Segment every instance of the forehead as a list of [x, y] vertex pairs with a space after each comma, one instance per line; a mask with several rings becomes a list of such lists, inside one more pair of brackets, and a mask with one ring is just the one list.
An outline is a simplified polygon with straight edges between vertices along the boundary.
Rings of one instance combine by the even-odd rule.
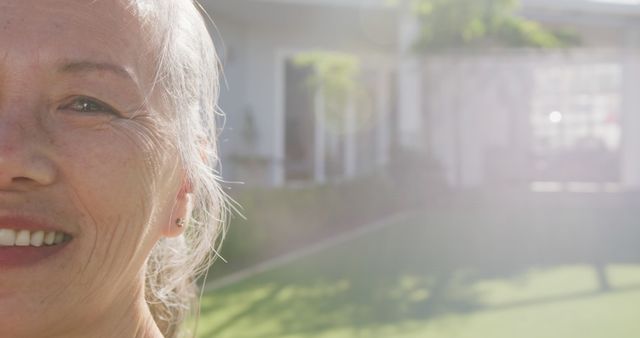
[[152, 49], [146, 45], [141, 22], [126, 0], [3, 0], [0, 4], [0, 66], [3, 59], [26, 63], [25, 66], [45, 66], [63, 59], [79, 59], [100, 62], [113, 62], [121, 65], [141, 77], [150, 71], [148, 62], [142, 62], [149, 56], [145, 55]]

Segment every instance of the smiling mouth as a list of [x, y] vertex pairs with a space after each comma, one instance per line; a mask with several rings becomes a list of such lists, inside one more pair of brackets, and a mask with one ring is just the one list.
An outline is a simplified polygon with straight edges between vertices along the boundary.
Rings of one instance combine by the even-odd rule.
[[54, 246], [62, 244], [70, 240], [71, 236], [63, 232], [59, 231], [36, 230], [32, 231], [28, 230], [19, 230], [0, 228], [0, 247], [33, 247]]

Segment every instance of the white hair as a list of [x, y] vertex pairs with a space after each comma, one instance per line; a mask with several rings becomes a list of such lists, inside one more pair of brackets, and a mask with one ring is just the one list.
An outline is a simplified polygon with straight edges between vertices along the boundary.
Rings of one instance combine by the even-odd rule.
[[146, 298], [155, 320], [166, 338], [179, 337], [183, 320], [197, 305], [197, 292], [196, 281], [210, 265], [215, 258], [216, 248], [225, 234], [224, 223], [225, 199], [214, 168], [218, 166], [216, 117], [220, 116], [217, 104], [219, 92], [219, 64], [214, 46], [199, 4], [192, 0], [128, 0], [131, 7], [141, 19], [157, 52], [155, 61], [157, 70], [156, 81], [163, 103], [170, 113], [171, 131], [181, 164], [192, 187], [192, 211], [184, 234], [176, 238], [167, 238], [160, 240], [153, 250], [146, 266]]

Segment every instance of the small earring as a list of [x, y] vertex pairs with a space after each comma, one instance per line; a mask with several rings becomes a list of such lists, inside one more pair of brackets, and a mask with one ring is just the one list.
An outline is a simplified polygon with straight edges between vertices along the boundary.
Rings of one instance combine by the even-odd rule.
[[180, 228], [181, 228], [185, 226], [186, 222], [184, 218], [180, 218], [176, 219], [176, 222], [175, 222], [179, 229]]

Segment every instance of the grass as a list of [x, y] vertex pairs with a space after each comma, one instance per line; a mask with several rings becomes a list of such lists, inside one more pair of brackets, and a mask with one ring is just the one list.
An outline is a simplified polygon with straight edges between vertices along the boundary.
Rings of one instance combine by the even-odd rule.
[[325, 338], [371, 337], [396, 338], [569, 338], [636, 338], [640, 332], [640, 250], [637, 244], [640, 232], [632, 208], [622, 207], [597, 208], [588, 206], [550, 207], [483, 205], [432, 211], [337, 247], [205, 295], [203, 302], [199, 337], [268, 338], [320, 337]]

